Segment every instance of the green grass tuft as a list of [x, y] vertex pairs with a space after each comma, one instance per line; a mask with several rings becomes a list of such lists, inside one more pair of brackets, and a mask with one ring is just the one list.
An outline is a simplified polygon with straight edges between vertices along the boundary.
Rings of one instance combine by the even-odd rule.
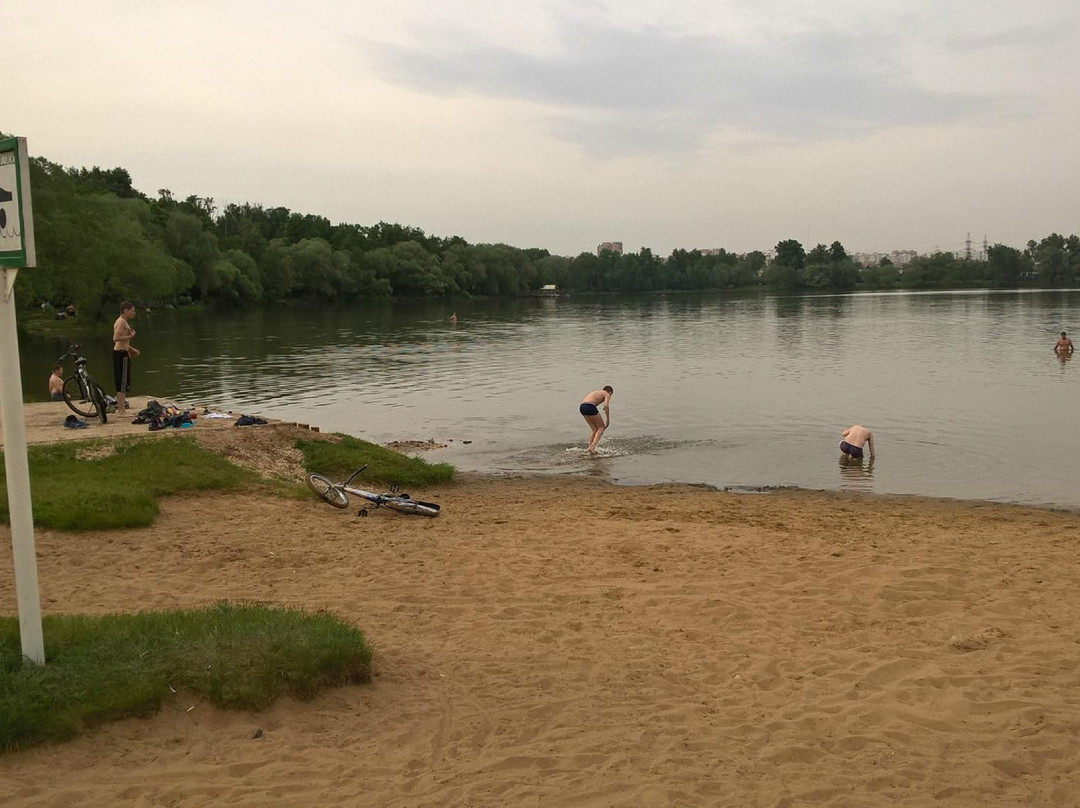
[[[218, 455], [203, 449], [192, 439], [185, 436], [154, 440], [131, 438], [112, 443], [105, 441], [72, 442], [28, 447], [28, 456], [35, 525], [62, 530], [86, 530], [150, 526], [158, 512], [157, 497], [182, 491], [224, 489], [260, 479], [253, 473], [240, 468]], [[97, 459], [77, 459], [78, 452], [115, 446], [115, 452]], [[9, 516], [6, 485], [0, 489], [0, 519], [6, 522]]]
[[409, 457], [393, 450], [346, 435], [339, 435], [340, 441], [336, 442], [321, 440], [298, 440], [296, 446], [303, 452], [305, 468], [309, 471], [325, 475], [337, 480], [343, 479], [364, 465], [369, 466], [357, 480], [359, 484], [376, 482], [421, 488], [451, 482], [455, 470], [452, 465], [443, 463], [431, 464], [420, 458]]
[[370, 681], [372, 652], [360, 630], [330, 615], [262, 605], [232, 605], [223, 603], [203, 609], [104, 616], [46, 616], [43, 621], [47, 665], [40, 667], [23, 664], [16, 618], [0, 618], [0, 751], [21, 748], [34, 744], [71, 738], [85, 728], [107, 720], [152, 714], [172, 692], [187, 690], [225, 708], [263, 709], [284, 693], [306, 700], [327, 686]]

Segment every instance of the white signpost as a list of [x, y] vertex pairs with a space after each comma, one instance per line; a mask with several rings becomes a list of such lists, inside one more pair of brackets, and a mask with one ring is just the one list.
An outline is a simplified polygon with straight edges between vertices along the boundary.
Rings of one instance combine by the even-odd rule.
[[14, 282], [19, 268], [36, 266], [30, 186], [29, 163], [25, 138], [0, 139], [0, 270], [2, 274], [0, 309], [0, 417], [3, 429], [5, 470], [14, 561], [15, 583], [22, 652], [27, 661], [41, 665], [45, 663], [27, 455], [14, 293]]

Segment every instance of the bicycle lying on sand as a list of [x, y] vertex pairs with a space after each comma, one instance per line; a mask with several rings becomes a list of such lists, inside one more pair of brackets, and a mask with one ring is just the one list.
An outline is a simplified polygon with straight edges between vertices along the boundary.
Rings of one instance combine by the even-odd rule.
[[[422, 515], [432, 517], [439, 516], [440, 506], [434, 503], [418, 501], [410, 498], [408, 494], [399, 493], [397, 485], [392, 485], [390, 493], [380, 494], [351, 486], [352, 480], [367, 468], [366, 464], [344, 481], [335, 483], [325, 476], [312, 473], [307, 476], [307, 483], [311, 490], [325, 502], [337, 508], [343, 509], [349, 506], [349, 493], [365, 500], [376, 508], [385, 507], [401, 513]], [[362, 507], [357, 515], [363, 517], [368, 515], [367, 507]]]
[[80, 345], [74, 343], [66, 353], [57, 360], [62, 365], [67, 358], [75, 358], [75, 372], [65, 380], [63, 386], [63, 398], [68, 407], [77, 414], [86, 418], [99, 418], [103, 424], [107, 423], [107, 403], [104, 391], [89, 374], [86, 369], [87, 360], [78, 353]]

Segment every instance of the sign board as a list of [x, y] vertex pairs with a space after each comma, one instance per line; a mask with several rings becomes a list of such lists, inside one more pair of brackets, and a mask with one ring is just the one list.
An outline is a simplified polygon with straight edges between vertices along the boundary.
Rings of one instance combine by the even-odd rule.
[[34, 266], [36, 262], [33, 233], [29, 167], [25, 138], [0, 138], [0, 301], [0, 425], [4, 442], [3, 449], [15, 578], [15, 587], [23, 657], [30, 664], [43, 665], [45, 661], [33, 525], [32, 505], [26, 444], [14, 287], [15, 278], [20, 268]]
[[25, 138], [0, 139], [0, 267], [10, 267], [19, 268], [36, 266], [36, 256], [34, 243], [32, 210], [30, 194], [29, 165]]

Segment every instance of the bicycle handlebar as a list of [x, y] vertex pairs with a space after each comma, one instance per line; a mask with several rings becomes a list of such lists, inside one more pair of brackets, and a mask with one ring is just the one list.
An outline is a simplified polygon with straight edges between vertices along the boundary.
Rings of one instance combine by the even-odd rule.
[[346, 486], [350, 484], [352, 480], [367, 468], [369, 464], [364, 464], [361, 468], [356, 471], [347, 479], [343, 485]]

